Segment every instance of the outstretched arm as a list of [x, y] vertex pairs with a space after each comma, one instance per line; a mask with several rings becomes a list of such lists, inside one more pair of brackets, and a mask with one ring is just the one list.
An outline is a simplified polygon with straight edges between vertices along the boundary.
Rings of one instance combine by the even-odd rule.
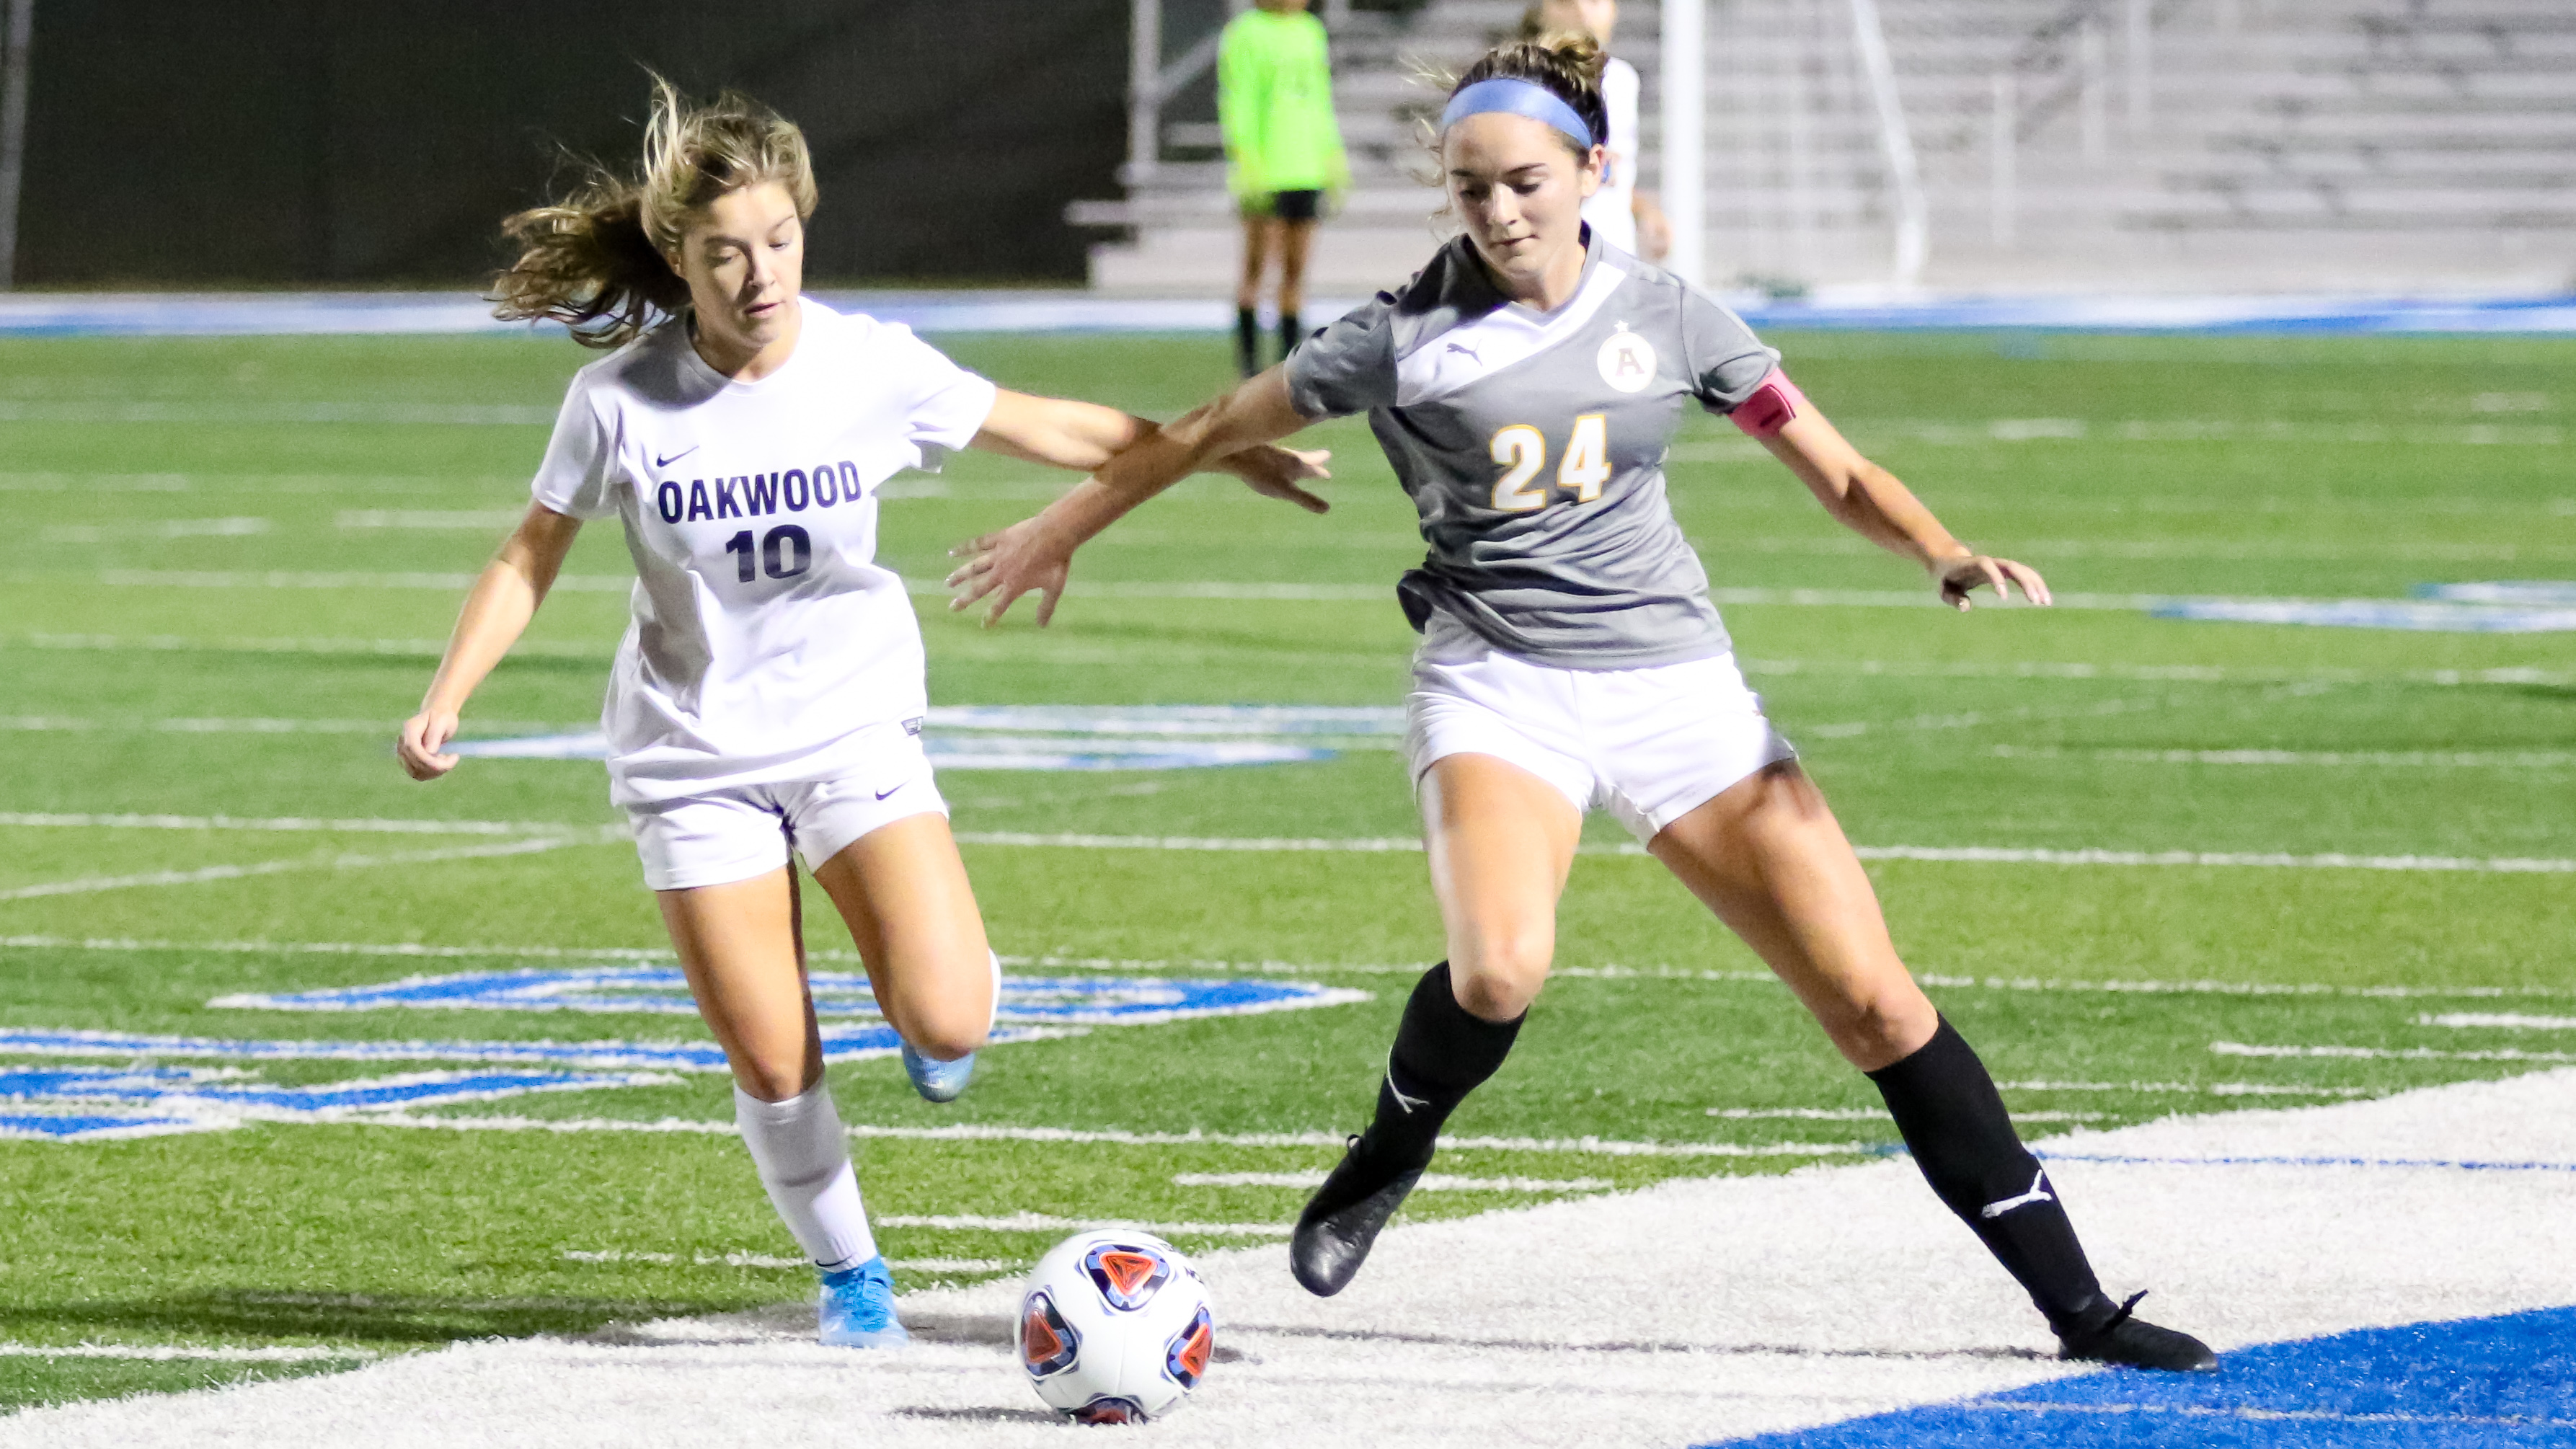
[[411, 777], [426, 782], [453, 770], [460, 757], [440, 752], [456, 732], [463, 704], [524, 631], [552, 584], [582, 524], [579, 520], [532, 503], [520, 524], [501, 546], [469, 592], [453, 634], [419, 711], [401, 727], [396, 754]]
[[[997, 393], [993, 408], [970, 446], [1031, 462], [1085, 472], [1094, 471], [1160, 430], [1155, 424], [1108, 407], [1077, 400], [1033, 396], [1004, 390]], [[1305, 479], [1328, 476], [1321, 465], [1330, 455], [1254, 446], [1203, 459], [1199, 467], [1237, 476], [1256, 492], [1320, 513], [1328, 509], [1325, 501], [1298, 485]]]
[[2016, 585], [2031, 603], [2046, 606], [2052, 599], [2040, 573], [2015, 561], [1981, 555], [1956, 539], [1893, 474], [1864, 457], [1803, 397], [1794, 417], [1775, 431], [1758, 435], [1766, 448], [1790, 468], [1838, 521], [1882, 548], [1921, 563], [1938, 583], [1942, 600], [1963, 612], [1971, 607], [1969, 592], [1981, 584], [1991, 584], [2000, 600]]
[[[1274, 366], [1229, 393], [1137, 439], [1037, 515], [998, 532], [974, 539], [951, 552], [965, 560], [947, 579], [959, 591], [950, 608], [961, 611], [989, 597], [984, 623], [995, 624], [1019, 596], [1040, 591], [1037, 622], [1045, 626], [1063, 589], [1073, 551], [1128, 512], [1191, 473], [1293, 434], [1308, 423], [1292, 404], [1284, 372]], [[1329, 505], [1291, 484], [1288, 489], [1302, 505], [1319, 514]], [[1318, 465], [1326, 454], [1286, 454]]]

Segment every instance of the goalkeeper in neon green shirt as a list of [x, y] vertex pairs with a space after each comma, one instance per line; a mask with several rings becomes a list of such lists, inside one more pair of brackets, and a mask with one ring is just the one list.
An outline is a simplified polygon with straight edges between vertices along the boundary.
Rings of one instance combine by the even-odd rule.
[[1278, 295], [1280, 351], [1283, 359], [1304, 337], [1299, 313], [1305, 264], [1314, 226], [1328, 192], [1337, 196], [1349, 187], [1348, 167], [1332, 104], [1327, 33], [1302, 0], [1257, 0], [1257, 7], [1230, 20], [1222, 33], [1218, 59], [1218, 107], [1232, 190], [1244, 221], [1244, 263], [1238, 291], [1237, 350], [1239, 367], [1247, 378], [1260, 370], [1258, 305], [1267, 259], [1275, 252], [1281, 265]]

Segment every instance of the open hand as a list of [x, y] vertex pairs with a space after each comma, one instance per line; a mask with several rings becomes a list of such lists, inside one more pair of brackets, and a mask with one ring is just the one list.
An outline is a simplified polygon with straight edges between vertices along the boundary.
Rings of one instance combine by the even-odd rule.
[[396, 755], [405, 770], [417, 781], [434, 780], [451, 771], [461, 760], [456, 754], [439, 752], [453, 737], [459, 725], [459, 715], [453, 710], [425, 708], [402, 725], [397, 741]]
[[1299, 485], [1305, 480], [1329, 478], [1331, 473], [1323, 466], [1331, 457], [1329, 450], [1297, 450], [1264, 443], [1238, 452], [1223, 459], [1217, 466], [1241, 479], [1257, 494], [1293, 503], [1311, 513], [1322, 514], [1329, 510], [1329, 502]]
[[1979, 585], [1992, 585], [2000, 602], [2008, 597], [2013, 587], [2018, 587], [2031, 604], [2046, 607], [2053, 601], [2045, 581], [2036, 570], [2012, 560], [1980, 555], [1943, 561], [1935, 566], [1942, 601], [1964, 612], [1973, 607], [1969, 595]]
[[949, 605], [952, 612], [962, 612], [988, 596], [992, 601], [982, 621], [987, 628], [999, 622], [1013, 602], [1026, 593], [1039, 592], [1036, 621], [1041, 628], [1048, 624], [1068, 580], [1071, 549], [1061, 545], [1038, 518], [1029, 518], [995, 533], [974, 538], [950, 550], [951, 556], [965, 560], [944, 581], [956, 592]]

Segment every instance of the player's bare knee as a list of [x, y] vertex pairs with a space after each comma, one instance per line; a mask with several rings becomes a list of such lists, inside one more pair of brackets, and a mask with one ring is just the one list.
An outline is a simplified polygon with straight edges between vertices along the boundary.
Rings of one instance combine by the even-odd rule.
[[1452, 959], [1452, 987], [1458, 1003], [1468, 1013], [1486, 1021], [1501, 1022], [1516, 1019], [1526, 1011], [1545, 981], [1552, 953], [1552, 941], [1543, 939], [1497, 949], [1489, 944], [1462, 967], [1458, 957]]
[[746, 1094], [765, 1102], [784, 1102], [798, 1096], [810, 1085], [806, 1079], [807, 1063], [801, 1051], [792, 1056], [763, 1057], [747, 1053], [732, 1062], [735, 1079]]
[[1822, 1023], [1837, 1048], [1854, 1065], [1864, 1071], [1877, 1070], [1907, 1056], [1928, 1040], [1937, 1028], [1937, 1012], [1909, 980], [1906, 990], [1880, 992], [1854, 1001]]

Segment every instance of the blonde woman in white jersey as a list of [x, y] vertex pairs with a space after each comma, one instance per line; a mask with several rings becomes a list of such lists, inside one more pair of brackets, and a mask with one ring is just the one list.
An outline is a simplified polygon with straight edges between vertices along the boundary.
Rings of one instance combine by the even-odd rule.
[[1417, 510], [1428, 556], [1396, 588], [1419, 631], [1406, 745], [1450, 956], [1416, 983], [1398, 1027], [1371, 1121], [1304, 1209], [1290, 1242], [1290, 1269], [1309, 1291], [1330, 1297], [1357, 1274], [1381, 1228], [1429, 1165], [1448, 1114], [1503, 1065], [1553, 962], [1557, 911], [1589, 808], [1606, 809], [1780, 976], [1851, 1064], [1871, 1079], [1930, 1186], [2031, 1296], [2069, 1358], [2186, 1371], [2217, 1366], [2198, 1339], [2142, 1321], [2102, 1292], [2055, 1187], [2018, 1136], [1988, 1071], [1899, 960], [1868, 878], [1825, 801], [1741, 678], [1699, 560], [1673, 519], [1662, 466], [1688, 406], [1726, 415], [1783, 463], [1842, 524], [1924, 569], [1939, 598], [1963, 610], [1979, 586], [2050, 597], [2034, 569], [1969, 549], [1893, 476], [1857, 453], [1779, 370], [1779, 355], [1697, 288], [1607, 244], [1582, 221], [1581, 201], [1597, 189], [1606, 125], [1594, 42], [1571, 35], [1498, 46], [1465, 72], [1440, 117], [1440, 163], [1463, 230], [1410, 281], [1337, 320], [1276, 367], [1169, 426], [1031, 519], [971, 544], [952, 581], [996, 616], [1018, 592], [1062, 589], [1073, 549], [1205, 459], [1292, 434], [1317, 419], [1362, 413]]
[[[658, 81], [640, 180], [597, 176], [567, 203], [521, 213], [506, 224], [524, 252], [497, 287], [498, 315], [566, 321], [585, 345], [617, 350], [573, 379], [522, 521], [474, 586], [421, 710], [401, 728], [398, 758], [421, 781], [448, 773], [461, 709], [533, 617], [584, 521], [618, 518], [640, 577], [603, 711], [612, 799], [628, 811], [644, 869], [699, 1007], [733, 1070], [738, 1124], [774, 1206], [823, 1274], [819, 1330], [824, 1342], [873, 1348], [906, 1340], [832, 1104], [804, 970], [790, 849], [800, 855], [846, 921], [918, 1090], [935, 1102], [955, 1097], [991, 1024], [1000, 975], [917, 733], [926, 708], [923, 648], [902, 580], [873, 561], [879, 484], [969, 445], [1079, 471], [1099, 466], [1155, 429], [1114, 409], [1005, 392], [957, 366], [901, 326], [835, 312], [800, 294], [804, 226], [817, 198], [805, 143], [795, 126], [736, 96], [696, 109]], [[1264, 447], [1226, 465], [1259, 490], [1321, 508], [1294, 480], [1314, 473], [1310, 458]]]
[[[1642, 85], [1637, 69], [1620, 57], [1605, 54], [1599, 84], [1608, 123], [1599, 190], [1584, 200], [1580, 215], [1608, 244], [1649, 261], [1661, 261], [1670, 247], [1670, 227], [1656, 194], [1637, 185], [1642, 156], [1640, 108]], [[1530, 42], [1551, 34], [1589, 34], [1605, 53], [1610, 50], [1619, 16], [1618, 0], [1538, 0], [1524, 13], [1519, 38]]]

